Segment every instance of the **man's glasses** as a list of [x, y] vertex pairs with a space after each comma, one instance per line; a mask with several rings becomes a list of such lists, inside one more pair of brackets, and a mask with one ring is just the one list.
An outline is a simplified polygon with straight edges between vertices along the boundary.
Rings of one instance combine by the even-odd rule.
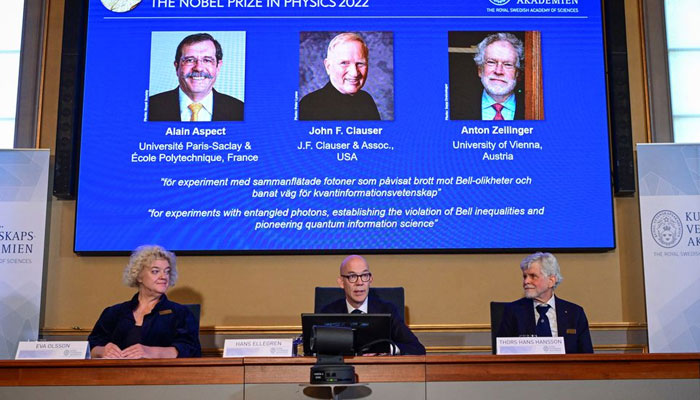
[[216, 65], [216, 58], [212, 57], [206, 57], [200, 58], [189, 56], [187, 57], [182, 57], [180, 61], [183, 65], [188, 66], [193, 66], [197, 64], [197, 62], [199, 62], [203, 65], [208, 67]]
[[511, 62], [503, 62], [490, 59], [485, 62], [486, 66], [492, 69], [495, 69], [499, 63], [501, 64], [504, 69], [508, 70], [512, 70], [515, 68], [515, 64]]
[[357, 274], [341, 275], [341, 276], [346, 279], [351, 283], [353, 283], [357, 282], [358, 278], [360, 278], [362, 282], [368, 282], [372, 276], [372, 274], [368, 272], [369, 273], [365, 273], [358, 275]]

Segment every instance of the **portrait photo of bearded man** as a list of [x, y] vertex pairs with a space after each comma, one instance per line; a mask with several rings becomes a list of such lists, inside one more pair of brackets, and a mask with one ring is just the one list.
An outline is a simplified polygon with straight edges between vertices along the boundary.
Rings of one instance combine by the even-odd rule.
[[[530, 94], [526, 95], [525, 79], [526, 66], [535, 63], [539, 65], [539, 53], [526, 54], [525, 37], [530, 34], [531, 42], [539, 41], [539, 32], [498, 32], [494, 33], [482, 32], [465, 32], [457, 31], [448, 33], [450, 91], [449, 104], [449, 115], [451, 120], [491, 120], [502, 121], [532, 119], [542, 119], [541, 100], [541, 76], [533, 80], [531, 74], [529, 80]], [[531, 61], [528, 57], [536, 59]]]

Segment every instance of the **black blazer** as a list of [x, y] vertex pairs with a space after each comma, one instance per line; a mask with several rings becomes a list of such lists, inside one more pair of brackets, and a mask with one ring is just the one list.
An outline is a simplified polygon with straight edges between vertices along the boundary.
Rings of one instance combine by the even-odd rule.
[[[575, 304], [556, 297], [555, 298], [558, 336], [564, 337], [565, 353], [594, 353], [587, 319], [583, 308]], [[517, 337], [523, 335], [535, 335], [536, 323], [532, 299], [523, 298], [505, 305], [501, 324], [496, 337]]]
[[[178, 358], [187, 357], [201, 357], [201, 348], [199, 340], [199, 329], [198, 322], [186, 306], [170, 301], [164, 293], [150, 313], [144, 316], [141, 332], [141, 339], [139, 343], [148, 346], [175, 347], [178, 352]], [[88, 338], [91, 349], [96, 346], [104, 346], [111, 342], [123, 349], [135, 343], [129, 343], [129, 333], [135, 324], [133, 312], [138, 305], [138, 293], [129, 301], [108, 307], [103, 311]]]
[[[148, 121], [181, 121], [178, 89], [179, 88], [157, 94], [149, 97]], [[212, 121], [243, 121], [243, 115], [244, 103], [234, 97], [222, 94], [213, 89], [213, 109]]]
[[[411, 331], [400, 317], [396, 308], [392, 303], [385, 302], [378, 298], [370, 296], [368, 302], [368, 313], [372, 314], [377, 313], [391, 314], [391, 338], [396, 344], [400, 350], [402, 355], [422, 355], [426, 354], [425, 348]], [[348, 313], [346, 299], [343, 298], [324, 306], [320, 313]]]

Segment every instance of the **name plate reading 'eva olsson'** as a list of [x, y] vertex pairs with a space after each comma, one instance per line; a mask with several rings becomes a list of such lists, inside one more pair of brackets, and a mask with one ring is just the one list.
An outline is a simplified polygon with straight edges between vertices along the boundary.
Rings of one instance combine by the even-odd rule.
[[89, 359], [90, 355], [88, 341], [21, 341], [18, 346], [15, 358], [17, 360], [23, 360], [74, 359]]
[[497, 340], [497, 354], [565, 354], [564, 340], [563, 337], [499, 337]]

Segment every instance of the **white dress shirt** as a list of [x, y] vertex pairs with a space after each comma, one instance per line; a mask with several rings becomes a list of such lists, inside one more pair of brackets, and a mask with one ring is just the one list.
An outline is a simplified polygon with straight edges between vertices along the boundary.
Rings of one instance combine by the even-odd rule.
[[[482, 93], [481, 105], [482, 115], [482, 120], [493, 120], [496, 115], [496, 110], [491, 106], [497, 102], [484, 90]], [[501, 110], [501, 114], [505, 120], [513, 120], [515, 115], [516, 104], [515, 95], [511, 94], [502, 104], [504, 108]]]
[[[368, 298], [370, 297], [366, 297], [365, 301], [356, 309], [358, 309], [364, 313], [368, 313]], [[346, 300], [346, 304], [348, 312], [348, 313], [352, 313], [356, 308], [351, 305], [347, 300], [347, 297]]]
[[198, 103], [202, 105], [202, 109], [198, 112], [198, 121], [202, 121], [206, 122], [212, 120], [213, 110], [213, 90], [204, 98], [200, 102], [195, 102], [186, 95], [180, 87], [179, 90], [179, 100], [181, 121], [188, 122], [191, 120], [192, 112], [189, 108], [189, 104]]

